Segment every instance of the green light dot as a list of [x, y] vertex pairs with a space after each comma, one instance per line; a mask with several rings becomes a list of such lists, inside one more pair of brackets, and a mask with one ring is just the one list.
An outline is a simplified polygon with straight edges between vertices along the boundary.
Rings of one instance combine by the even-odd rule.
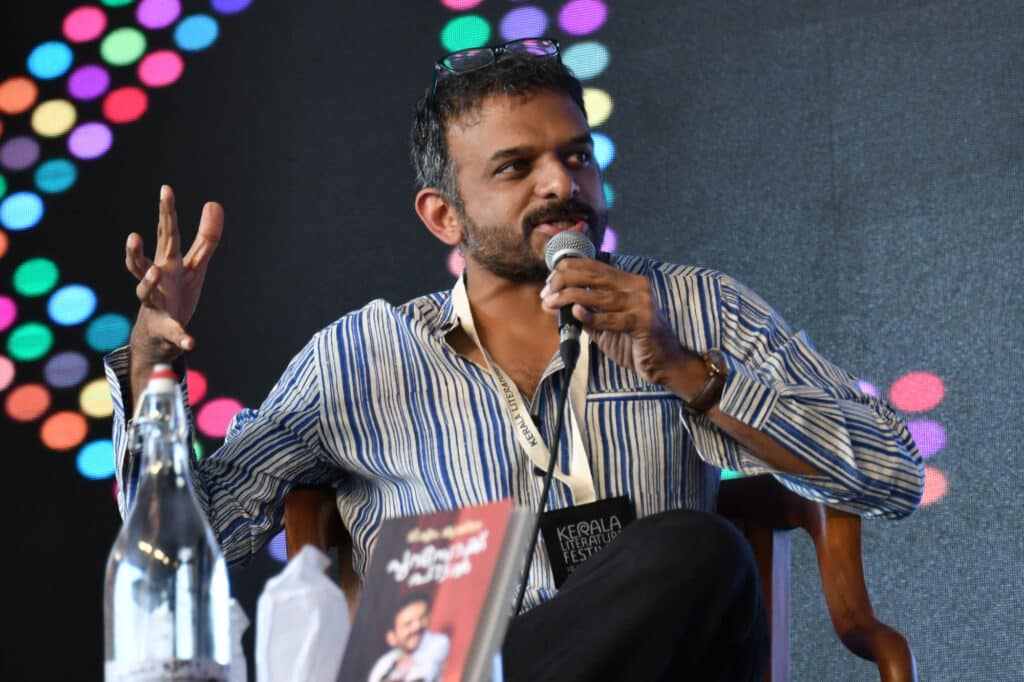
[[485, 19], [477, 15], [465, 15], [453, 19], [447, 23], [441, 32], [441, 42], [444, 48], [450, 52], [471, 48], [481, 47], [488, 42], [491, 32], [491, 27]]
[[196, 460], [197, 461], [201, 461], [204, 455], [204, 450], [202, 445], [198, 439], [193, 439], [193, 448]]
[[126, 5], [131, 4], [135, 0], [101, 0], [102, 4], [111, 7], [117, 7]]
[[18, 326], [11, 333], [8, 339], [7, 344], [9, 355], [14, 359], [20, 361], [31, 361], [39, 359], [48, 353], [53, 343], [53, 334], [49, 328], [39, 322], [29, 322]]
[[722, 469], [721, 472], [720, 480], [724, 481], [726, 480], [742, 478], [743, 474], [732, 470], [726, 469]]
[[6, 194], [7, 188], [7, 184], [6, 180], [2, 174], [0, 174], [0, 199]]
[[611, 185], [604, 183], [603, 185], [603, 189], [606, 203], [606, 207], [609, 209], [613, 208], [615, 201], [615, 192]]
[[123, 66], [131, 64], [138, 60], [146, 50], [146, 39], [143, 33], [135, 28], [123, 27], [110, 32], [101, 42], [100, 51], [102, 58], [108, 63], [114, 66]]
[[58, 281], [59, 275], [59, 270], [54, 262], [45, 258], [34, 258], [24, 262], [14, 271], [13, 284], [16, 292], [25, 297], [36, 297], [44, 295], [51, 291]]

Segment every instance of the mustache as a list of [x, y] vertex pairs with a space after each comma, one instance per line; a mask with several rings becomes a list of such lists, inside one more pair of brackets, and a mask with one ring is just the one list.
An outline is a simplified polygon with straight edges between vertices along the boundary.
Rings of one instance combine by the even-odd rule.
[[524, 234], [529, 234], [532, 230], [552, 217], [567, 216], [581, 216], [592, 228], [596, 228], [597, 222], [597, 213], [589, 204], [581, 200], [573, 198], [566, 200], [553, 202], [535, 210], [524, 217], [523, 222]]

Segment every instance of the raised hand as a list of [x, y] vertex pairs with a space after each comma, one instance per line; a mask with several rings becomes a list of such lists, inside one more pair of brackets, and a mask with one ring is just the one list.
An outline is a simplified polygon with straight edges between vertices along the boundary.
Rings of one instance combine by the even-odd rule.
[[133, 392], [137, 395], [140, 386], [144, 384], [152, 366], [157, 363], [170, 363], [185, 351], [194, 349], [195, 341], [185, 328], [195, 312], [209, 263], [223, 233], [223, 208], [213, 201], [204, 205], [197, 234], [187, 254], [181, 255], [179, 231], [172, 188], [164, 184], [161, 188], [156, 250], [152, 260], [144, 254], [142, 237], [137, 233], [130, 233], [126, 243], [125, 267], [137, 278], [136, 295], [141, 304], [130, 342]]

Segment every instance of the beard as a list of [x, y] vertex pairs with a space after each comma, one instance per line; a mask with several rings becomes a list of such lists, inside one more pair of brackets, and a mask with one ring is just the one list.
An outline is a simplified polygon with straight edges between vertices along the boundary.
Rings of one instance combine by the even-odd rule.
[[552, 215], [582, 215], [589, 226], [587, 236], [599, 247], [604, 234], [607, 212], [603, 210], [600, 215], [589, 205], [577, 199], [553, 202], [530, 213], [523, 219], [520, 232], [497, 226], [480, 227], [462, 209], [458, 210], [458, 217], [463, 228], [464, 238], [461, 246], [464, 256], [469, 256], [492, 274], [514, 283], [540, 283], [547, 279], [549, 270], [543, 257], [535, 254], [530, 246], [530, 233]]

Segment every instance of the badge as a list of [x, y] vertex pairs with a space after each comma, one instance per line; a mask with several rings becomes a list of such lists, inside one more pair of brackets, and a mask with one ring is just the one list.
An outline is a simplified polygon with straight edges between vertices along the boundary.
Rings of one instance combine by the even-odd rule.
[[574, 506], [545, 512], [541, 520], [541, 530], [554, 578], [556, 587], [560, 586], [577, 567], [617, 536], [627, 524], [636, 518], [633, 506], [628, 495], [600, 500], [579, 506]]

